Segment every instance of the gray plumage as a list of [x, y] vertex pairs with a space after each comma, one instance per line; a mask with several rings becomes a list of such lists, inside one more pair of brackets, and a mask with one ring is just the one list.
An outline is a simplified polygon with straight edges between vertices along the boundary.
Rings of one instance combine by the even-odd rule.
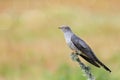
[[80, 38], [73, 33], [69, 26], [64, 25], [58, 28], [62, 30], [64, 34], [65, 40], [68, 46], [79, 55], [87, 61], [97, 67], [100, 67], [101, 66], [106, 70], [110, 72], [112, 71], [106, 66], [97, 58], [92, 50], [86, 43], [87, 42], [85, 42]]

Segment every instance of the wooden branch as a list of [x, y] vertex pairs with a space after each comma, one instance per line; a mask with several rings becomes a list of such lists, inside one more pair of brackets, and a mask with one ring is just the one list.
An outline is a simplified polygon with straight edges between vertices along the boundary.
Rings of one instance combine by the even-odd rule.
[[90, 67], [85, 65], [86, 64], [82, 63], [78, 56], [78, 53], [73, 53], [75, 52], [71, 53], [71, 56], [72, 60], [78, 62], [81, 68], [85, 75], [85, 77], [86, 75], [88, 79], [86, 80], [95, 80], [95, 78], [91, 72], [90, 69]]

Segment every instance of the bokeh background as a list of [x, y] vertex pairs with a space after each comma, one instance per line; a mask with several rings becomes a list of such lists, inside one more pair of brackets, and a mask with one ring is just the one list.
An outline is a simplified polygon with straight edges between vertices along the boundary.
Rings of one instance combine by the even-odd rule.
[[82, 59], [81, 60], [91, 67], [92, 71], [96, 78], [96, 80], [120, 80], [120, 0], [0, 0], [0, 80], [86, 80], [86, 76], [85, 78], [78, 64], [72, 61], [70, 57], [71, 50], [66, 46], [64, 38], [63, 33], [57, 28], [63, 24], [71, 26], [74, 32], [87, 42], [92, 48], [100, 60], [106, 64], [112, 71], [112, 73], [108, 73], [102, 68], [99, 69], [91, 65]]

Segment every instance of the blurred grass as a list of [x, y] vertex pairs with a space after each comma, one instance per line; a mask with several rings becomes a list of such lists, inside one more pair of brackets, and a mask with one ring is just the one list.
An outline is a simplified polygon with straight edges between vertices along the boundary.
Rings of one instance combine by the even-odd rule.
[[[102, 61], [108, 66], [109, 66], [112, 71], [111, 75], [105, 71], [101, 68], [102, 69], [98, 69], [88, 64], [88, 65], [92, 67], [92, 70], [97, 80], [119, 80], [120, 70], [119, 72], [120, 65], [119, 61], [120, 51], [119, 44], [120, 46], [120, 18], [119, 11], [112, 9], [108, 8], [102, 10], [102, 9], [103, 8], [99, 6], [106, 6], [102, 3], [108, 4], [106, 0], [104, 1], [102, 0], [100, 4], [99, 5], [99, 1], [98, 1], [92, 5], [91, 2], [82, 0], [78, 1], [72, 1], [72, 0], [67, 3], [67, 1], [59, 1], [54, 2], [54, 0], [52, 1], [35, 1], [31, 0], [31, 1], [27, 0], [23, 1], [15, 0], [11, 1], [5, 0], [7, 1], [0, 1], [1, 6], [0, 13], [0, 69], [0, 80], [34, 80], [32, 79], [39, 80], [77, 80], [79, 79], [84, 80], [86, 79], [80, 69], [79, 66], [72, 61], [69, 56], [71, 51], [70, 51], [66, 45], [63, 37], [63, 33], [57, 28], [63, 24], [70, 25], [73, 30], [76, 34], [81, 36], [93, 49], [98, 57]], [[114, 5], [113, 8], [116, 8], [115, 5], [116, 3], [111, 4], [111, 2], [108, 2], [109, 5]], [[93, 7], [90, 9], [91, 5]], [[118, 5], [117, 7], [119, 9]], [[112, 1], [115, 2], [117, 1]]]

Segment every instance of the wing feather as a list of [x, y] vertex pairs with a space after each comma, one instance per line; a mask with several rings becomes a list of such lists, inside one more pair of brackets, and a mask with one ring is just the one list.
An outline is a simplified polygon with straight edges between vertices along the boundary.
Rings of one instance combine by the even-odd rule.
[[[72, 42], [78, 50], [80, 50], [81, 52], [84, 53], [84, 55], [79, 55], [84, 58], [85, 60], [98, 67], [100, 67], [99, 65], [101, 65], [106, 70], [110, 72], [112, 71], [106, 66], [95, 56], [95, 54], [93, 53], [92, 49], [83, 40], [76, 36], [76, 35], [74, 35], [71, 37], [71, 40]], [[96, 63], [96, 62], [98, 62]], [[99, 63], [97, 64], [97, 63]], [[84, 56], [85, 55], [85, 56]]]
[[72, 43], [79, 49], [77, 50], [79, 50], [83, 53], [88, 57], [91, 59], [95, 60], [96, 57], [90, 47], [81, 39], [75, 35], [74, 34], [71, 38]]

